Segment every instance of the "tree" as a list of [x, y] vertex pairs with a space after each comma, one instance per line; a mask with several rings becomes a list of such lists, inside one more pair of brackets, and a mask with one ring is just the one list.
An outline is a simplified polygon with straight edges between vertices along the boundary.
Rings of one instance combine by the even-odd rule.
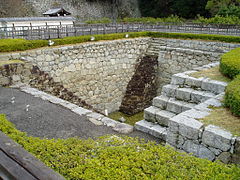
[[221, 9], [230, 7], [231, 6], [240, 6], [240, 0], [208, 0], [206, 7], [207, 11], [208, 9], [209, 11], [210, 12], [212, 16], [216, 15]]

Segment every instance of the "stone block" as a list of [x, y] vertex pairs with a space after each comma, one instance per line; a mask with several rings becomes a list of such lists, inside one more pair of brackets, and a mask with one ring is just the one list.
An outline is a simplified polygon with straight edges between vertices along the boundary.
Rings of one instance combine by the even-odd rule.
[[215, 158], [216, 157], [214, 153], [204, 146], [203, 145], [199, 145], [199, 151], [197, 156], [200, 158], [207, 159], [211, 161], [213, 161]]
[[236, 139], [234, 145], [234, 149], [231, 162], [235, 163], [236, 164], [240, 164], [240, 137], [236, 137]]
[[227, 85], [227, 83], [219, 81], [212, 80], [206, 79], [204, 80], [203, 80], [201, 88], [204, 90], [214, 92], [212, 93], [216, 93], [218, 94], [224, 92], [225, 88]]
[[151, 107], [144, 109], [144, 119], [151, 122], [156, 122], [156, 112], [160, 111], [159, 110], [159, 109], [153, 106], [149, 106]]
[[183, 105], [182, 108], [182, 112], [184, 112], [191, 109], [195, 107], [197, 105], [194, 103], [187, 103]]
[[193, 90], [194, 89], [188, 88], [180, 88], [176, 89], [176, 97], [175, 95], [176, 98], [181, 100], [188, 101], [191, 99], [191, 94]]
[[166, 110], [168, 99], [169, 101], [169, 97], [163, 96], [164, 95], [156, 97], [153, 99], [153, 101], [152, 105], [159, 108], [164, 110], [165, 108]]
[[199, 104], [195, 106], [194, 105], [194, 109], [198, 110], [199, 111], [205, 111], [209, 112], [212, 111], [209, 107], [209, 105], [204, 103], [201, 103]]
[[119, 122], [116, 121], [106, 117], [104, 117], [104, 119], [103, 117], [101, 121], [104, 122], [102, 123], [108, 127], [112, 127], [112, 128], [116, 127], [116, 126]]
[[207, 99], [205, 98], [204, 93], [206, 92], [194, 90], [193, 92], [192, 90], [191, 97], [191, 102], [197, 103], [202, 102]]
[[179, 135], [175, 133], [174, 133], [171, 131], [167, 130], [166, 143], [167, 143], [175, 147], [177, 147], [178, 143], [178, 137]]
[[155, 137], [159, 138], [165, 141], [166, 139], [167, 132], [166, 128], [162, 127], [159, 125], [155, 125], [150, 129], [149, 134], [150, 134]]
[[212, 98], [207, 100], [205, 102], [203, 102], [209, 106], [219, 107], [223, 105], [222, 104], [219, 100]]
[[197, 87], [197, 88], [201, 87], [202, 83], [202, 80], [205, 78], [200, 78], [188, 77], [187, 79], [186, 77], [185, 84], [186, 85], [192, 87]]
[[134, 127], [138, 130], [146, 133], [149, 133], [150, 129], [154, 126], [154, 124], [145, 120], [141, 120], [141, 121], [136, 122]]
[[97, 113], [93, 112], [88, 114], [87, 113], [87, 117], [92, 118], [98, 120], [100, 120], [105, 117], [104, 115]]
[[92, 111], [85, 109], [81, 107], [77, 107], [77, 108], [72, 109], [73, 112], [81, 116], [84, 115], [85, 115], [92, 112]]
[[180, 114], [194, 119], [200, 119], [205, 117], [209, 115], [210, 113], [209, 112], [199, 111], [195, 109], [190, 109], [192, 110], [188, 110]]
[[181, 120], [182, 116], [181, 115], [177, 115], [169, 119], [168, 123], [169, 131], [173, 132], [174, 133], [179, 133], [179, 126], [180, 122], [182, 119]]
[[167, 104], [167, 106], [166, 110], [169, 111], [173, 112], [174, 113], [178, 114], [182, 112], [182, 105], [183, 107], [186, 103], [182, 101], [179, 101], [173, 98], [170, 98]]
[[231, 153], [229, 152], [222, 152], [216, 159], [221, 161], [222, 162], [226, 164], [230, 162], [231, 160]]
[[113, 129], [115, 131], [119, 133], [125, 134], [129, 134], [129, 133], [133, 132], [133, 126], [123, 123], [120, 123], [116, 125]]
[[176, 90], [178, 86], [177, 85], [173, 85], [169, 84], [162, 87], [162, 95], [164, 95], [168, 97], [175, 97]]
[[171, 79], [171, 84], [178, 85], [183, 85], [185, 82], [185, 80], [187, 76], [185, 74], [181, 73], [177, 74], [174, 74]]
[[212, 151], [217, 157], [222, 151], [218, 149], [212, 147], [208, 147], [208, 149]]
[[172, 113], [168, 111], [163, 110], [161, 111], [156, 112], [156, 122], [159, 122], [157, 123], [163, 126], [168, 126], [168, 123], [169, 119], [176, 115], [177, 114]]
[[200, 132], [201, 133], [203, 125], [202, 123], [192, 118], [185, 116], [181, 114], [182, 115], [178, 115], [179, 121], [179, 134], [189, 139], [198, 140], [199, 136]]
[[208, 125], [205, 129], [203, 133], [202, 140], [203, 143], [211, 147], [219, 149], [223, 151], [228, 151], [231, 147], [231, 143], [232, 135], [231, 133], [224, 130], [216, 126], [212, 125]]
[[185, 141], [185, 143], [183, 144], [183, 148], [186, 152], [191, 153], [195, 156], [198, 156], [200, 147], [199, 148], [199, 144], [197, 144], [190, 140], [189, 140]]

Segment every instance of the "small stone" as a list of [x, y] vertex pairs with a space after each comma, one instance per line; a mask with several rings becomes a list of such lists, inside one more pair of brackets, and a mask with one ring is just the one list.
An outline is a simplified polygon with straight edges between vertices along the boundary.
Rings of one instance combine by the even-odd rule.
[[120, 120], [118, 121], [122, 122], [125, 122], [127, 120], [123, 117], [122, 117], [118, 119]]
[[89, 121], [98, 126], [104, 125], [102, 124], [104, 123], [98, 120], [93, 118], [89, 118]]
[[123, 123], [120, 123], [116, 125], [117, 126], [113, 128], [113, 130], [119, 132], [119, 133], [128, 134], [132, 132], [133, 132], [133, 126]]

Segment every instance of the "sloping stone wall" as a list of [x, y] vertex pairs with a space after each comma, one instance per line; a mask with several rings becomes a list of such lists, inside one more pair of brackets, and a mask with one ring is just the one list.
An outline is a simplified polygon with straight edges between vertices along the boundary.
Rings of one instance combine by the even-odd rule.
[[129, 39], [110, 41], [93, 42], [52, 48], [45, 48], [17, 53], [15, 53], [2, 55], [2, 59], [8, 60], [9, 59], [23, 59], [30, 62], [41, 70], [49, 74], [49, 76], [53, 78], [54, 82], [58, 82], [75, 95], [102, 112], [107, 108], [109, 113], [118, 110], [126, 90], [126, 88], [135, 71], [135, 67], [137, 66], [139, 58], [146, 53], [150, 38], [137, 38], [135, 39]]

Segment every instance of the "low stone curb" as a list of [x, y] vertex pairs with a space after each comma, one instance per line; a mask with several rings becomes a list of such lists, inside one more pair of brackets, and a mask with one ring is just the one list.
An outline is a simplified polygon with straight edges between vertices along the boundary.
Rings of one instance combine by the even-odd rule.
[[92, 111], [78, 106], [74, 104], [59, 98], [55, 96], [53, 96], [42, 91], [40, 91], [25, 84], [17, 84], [10, 87], [14, 88], [18, 88], [22, 91], [24, 92], [48, 101], [54, 104], [57, 104], [62, 106], [81, 116], [85, 116], [87, 117], [89, 121], [98, 126], [105, 125], [105, 126], [113, 128], [114, 131], [124, 134], [127, 134], [133, 132], [133, 126], [123, 123], [116, 121], [107, 117], [102, 114], [98, 113]]

